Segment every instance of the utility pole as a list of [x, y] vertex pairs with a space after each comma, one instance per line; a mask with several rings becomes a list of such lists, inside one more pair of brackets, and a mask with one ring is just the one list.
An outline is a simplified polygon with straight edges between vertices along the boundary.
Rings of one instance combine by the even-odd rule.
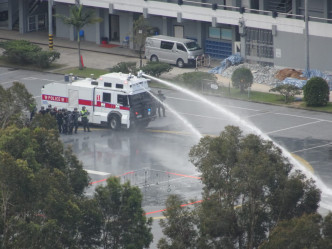
[[305, 46], [306, 66], [306, 71], [308, 71], [310, 70], [310, 66], [309, 49], [309, 27], [308, 20], [309, 22], [308, 9], [308, 0], [305, 0], [305, 18], [304, 16], [305, 24]]
[[52, 12], [53, 0], [48, 0], [48, 16], [49, 32], [49, 50], [53, 50], [53, 17]]

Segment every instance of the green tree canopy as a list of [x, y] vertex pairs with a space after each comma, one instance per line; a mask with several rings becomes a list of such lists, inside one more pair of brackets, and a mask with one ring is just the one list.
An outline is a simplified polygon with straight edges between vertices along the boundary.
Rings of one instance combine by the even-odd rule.
[[332, 231], [329, 229], [332, 225], [332, 221], [331, 219], [332, 215], [330, 212], [324, 219], [321, 215], [317, 214], [304, 214], [303, 216], [294, 218], [293, 219], [280, 221], [276, 227], [274, 228], [269, 237], [259, 248], [262, 249], [277, 249], [282, 248], [295, 249], [299, 248], [314, 249], [321, 249], [332, 248], [332, 239], [331, 241]]
[[82, 165], [72, 153], [70, 149], [65, 151], [57, 131], [40, 128], [33, 129], [25, 128], [19, 129], [12, 126], [5, 129], [0, 130], [0, 223], [0, 240], [1, 248], [74, 248], [71, 246], [80, 243], [81, 233], [79, 227], [88, 222], [82, 219], [80, 205], [85, 200], [84, 191], [90, 182], [87, 173], [83, 170]]
[[104, 248], [134, 248], [139, 249], [148, 247], [152, 241], [151, 227], [152, 219], [147, 219], [141, 206], [142, 200], [142, 195], [138, 187], [131, 186], [129, 182], [121, 184], [119, 178], [112, 177], [107, 180], [107, 186], [97, 186], [95, 198], [103, 220], [102, 237], [102, 244]]
[[293, 100], [295, 95], [301, 94], [301, 92], [300, 88], [294, 85], [288, 84], [282, 84], [284, 85], [279, 85], [269, 90], [273, 92], [278, 92], [283, 96], [285, 97], [285, 103], [289, 103]]
[[199, 235], [197, 241], [199, 248], [245, 248], [250, 249], [257, 248], [266, 238], [279, 221], [301, 216], [305, 213], [309, 214], [316, 213], [320, 199], [320, 190], [316, 188], [313, 181], [307, 178], [298, 171], [292, 171], [292, 166], [282, 154], [281, 149], [275, 146], [272, 141], [267, 141], [254, 134], [243, 135], [239, 127], [227, 126], [223, 132], [217, 137], [203, 137], [198, 144], [192, 147], [189, 154], [190, 160], [201, 173], [203, 185], [203, 202], [197, 209]]
[[303, 88], [304, 98], [305, 101], [307, 106], [326, 106], [329, 100], [330, 89], [329, 88], [328, 84], [323, 78], [319, 77], [314, 77], [307, 81], [307, 82]]
[[102, 18], [98, 17], [95, 16], [95, 13], [93, 9], [88, 9], [84, 7], [84, 6], [80, 4], [81, 5], [73, 5], [70, 9], [70, 15], [69, 17], [64, 15], [58, 14], [55, 15], [55, 17], [60, 18], [63, 22], [64, 24], [71, 25], [74, 27], [77, 35], [78, 53], [79, 67], [80, 71], [83, 67], [81, 60], [80, 36], [79, 31], [85, 26], [89, 24], [92, 24], [97, 23], [102, 21]]
[[250, 70], [250, 69], [243, 67], [239, 67], [241, 68], [237, 68], [233, 73], [231, 79], [233, 86], [237, 88], [240, 88], [241, 93], [243, 93], [245, 89], [246, 89], [252, 85], [253, 81], [253, 76]]
[[18, 82], [13, 82], [12, 86], [6, 89], [0, 85], [0, 128], [4, 128], [11, 125], [15, 125], [19, 127], [22, 127], [26, 125], [28, 120], [28, 114], [30, 110], [30, 106], [35, 104], [35, 100], [31, 94], [27, 90], [23, 84]]

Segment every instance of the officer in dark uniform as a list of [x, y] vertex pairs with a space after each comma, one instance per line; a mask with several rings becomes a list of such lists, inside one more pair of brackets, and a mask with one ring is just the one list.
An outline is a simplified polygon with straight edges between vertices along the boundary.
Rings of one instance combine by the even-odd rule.
[[63, 119], [63, 114], [61, 109], [59, 109], [56, 115], [56, 118], [58, 126], [59, 133], [63, 132], [62, 131]]
[[46, 114], [46, 111], [44, 107], [45, 106], [41, 106], [41, 110], [40, 108], [39, 114], [43, 114], [42, 115]]
[[157, 97], [159, 100], [157, 104], [157, 106], [159, 117], [161, 117], [161, 113], [160, 109], [162, 109], [163, 113], [163, 117], [166, 117], [165, 112], [165, 108], [163, 103], [166, 98], [162, 92], [163, 91], [159, 90], [158, 91]]
[[77, 108], [74, 108], [74, 110], [71, 114], [70, 119], [70, 131], [69, 129], [70, 134], [72, 134], [74, 127], [75, 129], [74, 131], [76, 135], [77, 132], [78, 126], [78, 118], [80, 117], [80, 113], [79, 113]]

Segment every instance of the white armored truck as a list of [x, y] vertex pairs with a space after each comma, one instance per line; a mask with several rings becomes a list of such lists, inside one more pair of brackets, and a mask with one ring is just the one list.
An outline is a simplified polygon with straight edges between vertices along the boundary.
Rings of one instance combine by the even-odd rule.
[[114, 73], [111, 73], [100, 76], [97, 80], [88, 78], [75, 81], [71, 83], [51, 83], [44, 86], [41, 91], [41, 105], [46, 108], [49, 104], [58, 109], [66, 109], [72, 112], [76, 106], [80, 111], [84, 105], [89, 113], [89, 123], [96, 124], [106, 124], [112, 129], [139, 127], [143, 128], [148, 126], [149, 122], [155, 119], [156, 115], [156, 102], [149, 92], [148, 79], [142, 77], [140, 72], [137, 77], [130, 74]]

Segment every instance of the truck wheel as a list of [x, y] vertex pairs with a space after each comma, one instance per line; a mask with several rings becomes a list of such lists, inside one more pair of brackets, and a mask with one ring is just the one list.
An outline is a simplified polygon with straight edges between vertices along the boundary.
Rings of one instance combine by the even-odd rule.
[[184, 61], [182, 59], [178, 59], [177, 62], [177, 64], [176, 64], [179, 68], [183, 68], [184, 66]]
[[158, 62], [159, 60], [157, 56], [156, 55], [152, 55], [150, 59], [150, 61], [154, 62]]
[[111, 117], [109, 121], [109, 127], [113, 130], [118, 130], [120, 128], [121, 124], [120, 124], [121, 122], [119, 117], [115, 115], [111, 116]]

